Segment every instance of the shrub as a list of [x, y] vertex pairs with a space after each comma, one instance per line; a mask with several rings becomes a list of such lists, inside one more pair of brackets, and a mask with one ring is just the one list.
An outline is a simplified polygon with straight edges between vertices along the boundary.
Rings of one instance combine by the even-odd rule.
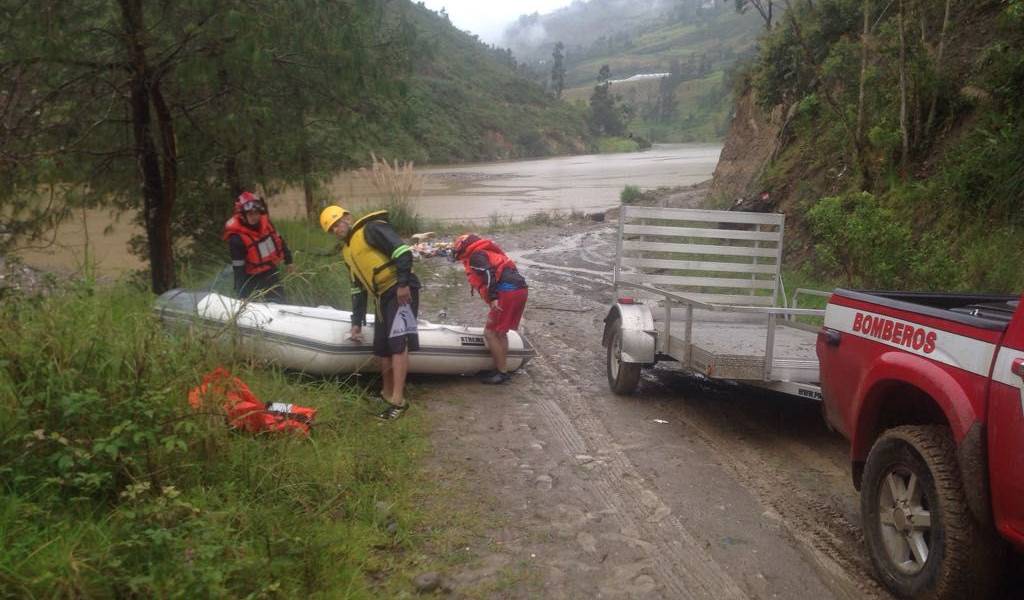
[[912, 238], [910, 229], [898, 219], [891, 209], [883, 207], [873, 195], [863, 192], [825, 198], [809, 209], [808, 219], [815, 242], [813, 260], [818, 268], [825, 273], [842, 275], [847, 285], [856, 287], [877, 285], [905, 287], [912, 262]]
[[643, 193], [639, 187], [634, 185], [626, 185], [620, 193], [620, 200], [622, 204], [632, 204], [639, 200], [642, 197]]

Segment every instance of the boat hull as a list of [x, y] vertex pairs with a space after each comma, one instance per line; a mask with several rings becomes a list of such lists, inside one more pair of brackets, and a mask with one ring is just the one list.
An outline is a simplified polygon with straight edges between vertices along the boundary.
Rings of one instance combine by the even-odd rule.
[[[286, 368], [319, 375], [379, 371], [379, 362], [372, 354], [371, 342], [374, 334], [373, 315], [367, 315], [367, 323], [363, 328], [364, 342], [360, 343], [347, 339], [351, 325], [351, 313], [327, 307], [311, 307], [240, 301], [217, 293], [175, 289], [165, 293], [156, 300], [154, 310], [164, 323], [228, 332], [221, 339], [233, 341], [245, 356], [270, 362]], [[494, 367], [481, 328], [446, 325], [418, 321], [420, 349], [409, 353], [409, 372], [424, 374], [471, 374]], [[514, 370], [524, 366], [535, 353], [526, 340], [515, 331], [509, 331], [508, 369]]]

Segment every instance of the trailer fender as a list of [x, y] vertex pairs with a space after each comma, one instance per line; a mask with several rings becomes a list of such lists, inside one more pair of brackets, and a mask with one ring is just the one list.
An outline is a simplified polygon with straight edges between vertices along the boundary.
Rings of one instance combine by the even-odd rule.
[[628, 304], [616, 303], [610, 309], [604, 320], [605, 324], [602, 340], [602, 345], [607, 347], [611, 340], [614, 324], [618, 321], [622, 338], [621, 362], [638, 363], [650, 365], [655, 363], [657, 331], [654, 325], [653, 314], [648, 306], [641, 304]]

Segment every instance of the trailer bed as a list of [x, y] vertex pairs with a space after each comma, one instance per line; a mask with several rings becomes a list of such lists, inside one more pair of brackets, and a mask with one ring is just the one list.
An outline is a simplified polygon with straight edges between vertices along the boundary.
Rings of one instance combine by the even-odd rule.
[[670, 335], [665, 354], [710, 377], [741, 380], [779, 379], [792, 381], [813, 382], [818, 379], [818, 362], [815, 353], [816, 334], [807, 331], [787, 326], [781, 323], [776, 327], [771, 369], [766, 372], [766, 340], [768, 332], [767, 324], [742, 323], [738, 324], [695, 322], [692, 331], [692, 341], [687, 355], [687, 342], [682, 335]]
[[621, 211], [614, 279], [616, 290], [630, 291], [609, 311], [605, 341], [609, 349], [609, 382], [616, 393], [627, 392], [637, 378], [638, 368], [662, 360], [678, 361], [683, 368], [715, 378], [733, 380], [811, 398], [820, 398], [818, 361], [815, 350], [818, 328], [799, 319], [820, 318], [824, 311], [787, 305], [781, 274], [784, 215], [776, 214], [624, 206]]

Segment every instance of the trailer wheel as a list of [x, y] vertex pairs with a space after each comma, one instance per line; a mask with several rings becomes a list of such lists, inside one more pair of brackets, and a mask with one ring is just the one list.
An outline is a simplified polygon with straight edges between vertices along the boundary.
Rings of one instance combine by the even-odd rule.
[[872, 561], [883, 583], [901, 597], [925, 597], [937, 600], [968, 597], [983, 598], [997, 580], [1000, 544], [992, 532], [978, 524], [969, 509], [965, 496], [953, 440], [949, 428], [942, 426], [903, 426], [886, 431], [873, 446], [866, 462], [861, 493], [861, 513], [865, 538]]
[[641, 365], [636, 363], [625, 363], [621, 361], [622, 340], [621, 319], [617, 319], [610, 324], [611, 334], [607, 347], [606, 362], [607, 375], [610, 389], [617, 395], [628, 395], [634, 392], [638, 385], [640, 377]]

